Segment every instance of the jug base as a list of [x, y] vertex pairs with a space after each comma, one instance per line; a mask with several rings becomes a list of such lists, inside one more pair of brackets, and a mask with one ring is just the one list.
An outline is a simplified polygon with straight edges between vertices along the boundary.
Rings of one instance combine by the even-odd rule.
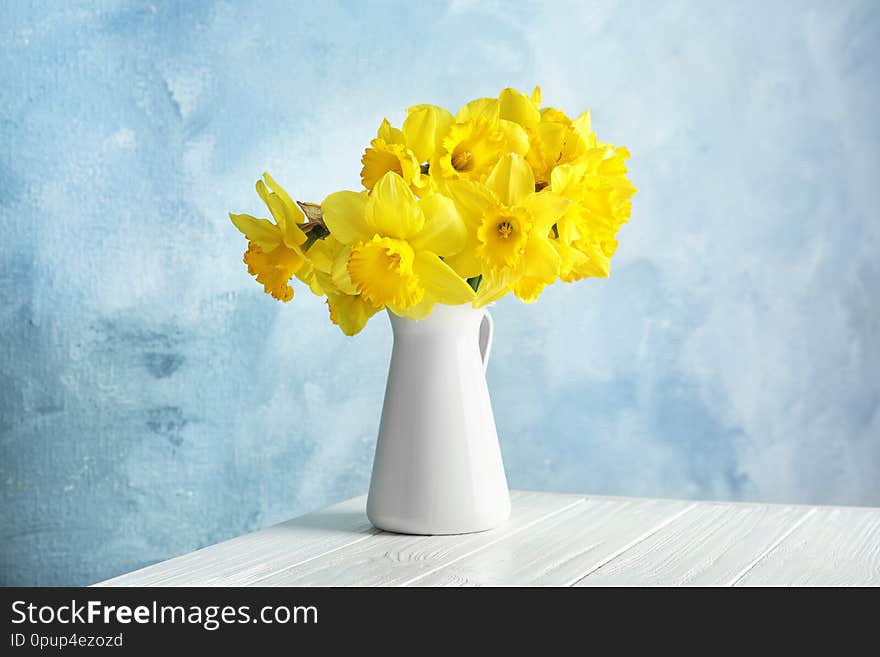
[[467, 518], [439, 520], [432, 521], [421, 518], [402, 518], [375, 512], [368, 508], [367, 516], [372, 525], [380, 530], [396, 533], [414, 535], [451, 535], [477, 533], [487, 531], [498, 527], [506, 522], [510, 515], [509, 502], [506, 506], [488, 513], [475, 515], [469, 514]]

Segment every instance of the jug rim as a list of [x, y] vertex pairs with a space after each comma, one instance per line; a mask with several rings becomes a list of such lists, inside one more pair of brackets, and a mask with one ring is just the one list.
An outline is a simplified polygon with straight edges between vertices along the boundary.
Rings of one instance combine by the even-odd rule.
[[494, 306], [496, 302], [492, 302], [483, 306], [476, 308], [469, 304], [448, 305], [437, 303], [427, 317], [420, 319], [412, 319], [395, 314], [391, 309], [386, 307], [386, 312], [392, 320], [397, 320], [416, 323], [429, 322], [432, 318], [445, 317], [450, 318], [454, 317], [481, 316], [488, 312], [490, 308]]

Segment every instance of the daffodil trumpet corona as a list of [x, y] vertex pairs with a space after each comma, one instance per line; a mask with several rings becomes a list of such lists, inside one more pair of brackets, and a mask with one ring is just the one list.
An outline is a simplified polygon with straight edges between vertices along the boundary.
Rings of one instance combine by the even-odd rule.
[[572, 119], [559, 109], [543, 106], [539, 87], [528, 96], [508, 87], [495, 98], [482, 98], [466, 103], [456, 114], [434, 105], [416, 105], [408, 109], [399, 129], [384, 119], [361, 157], [361, 190], [333, 192], [319, 204], [295, 201], [267, 172], [255, 187], [271, 218], [229, 213], [231, 221], [249, 241], [243, 260], [264, 291], [284, 303], [294, 298], [294, 277], [316, 295], [326, 297], [330, 318], [347, 336], [360, 332], [371, 317], [383, 308], [408, 319], [424, 319], [437, 304], [485, 306], [511, 293], [525, 303], [534, 303], [546, 287], [558, 281], [569, 283], [589, 277], [608, 277], [620, 227], [629, 220], [635, 188], [627, 177], [628, 149], [597, 140], [588, 111]]

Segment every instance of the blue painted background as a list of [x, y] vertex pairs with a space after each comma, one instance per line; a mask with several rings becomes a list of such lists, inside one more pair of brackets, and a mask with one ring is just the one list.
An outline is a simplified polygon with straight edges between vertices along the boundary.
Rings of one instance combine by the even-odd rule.
[[507, 299], [496, 307], [496, 344], [489, 375], [510, 483], [515, 487], [629, 495], [880, 505], [880, 120], [880, 9], [876, 2], [671, 2], [535, 3], [334, 3], [18, 2], [0, 8], [0, 580], [4, 584], [86, 584], [362, 493], [367, 487], [390, 347], [390, 329], [381, 315], [356, 339], [346, 339], [329, 323], [322, 303], [302, 289], [287, 307], [265, 296], [240, 263], [244, 242], [226, 219], [227, 210], [263, 212], [252, 183], [267, 169], [298, 198], [320, 200], [331, 190], [357, 187], [360, 153], [385, 115], [399, 125], [405, 106], [427, 101], [455, 108], [470, 98], [541, 83], [546, 101], [576, 113], [589, 106], [601, 138], [632, 149], [631, 176], [640, 189], [609, 280], [554, 287], [533, 307]]

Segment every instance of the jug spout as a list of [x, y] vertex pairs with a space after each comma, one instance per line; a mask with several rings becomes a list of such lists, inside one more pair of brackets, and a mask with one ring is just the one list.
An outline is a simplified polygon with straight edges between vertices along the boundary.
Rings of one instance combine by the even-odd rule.
[[482, 531], [499, 525], [510, 515], [510, 500], [484, 368], [491, 348], [492, 324], [487, 310], [468, 306], [437, 306], [425, 320], [411, 320], [389, 313], [394, 340], [367, 505], [367, 516], [378, 529], [415, 534], [450, 534]]

